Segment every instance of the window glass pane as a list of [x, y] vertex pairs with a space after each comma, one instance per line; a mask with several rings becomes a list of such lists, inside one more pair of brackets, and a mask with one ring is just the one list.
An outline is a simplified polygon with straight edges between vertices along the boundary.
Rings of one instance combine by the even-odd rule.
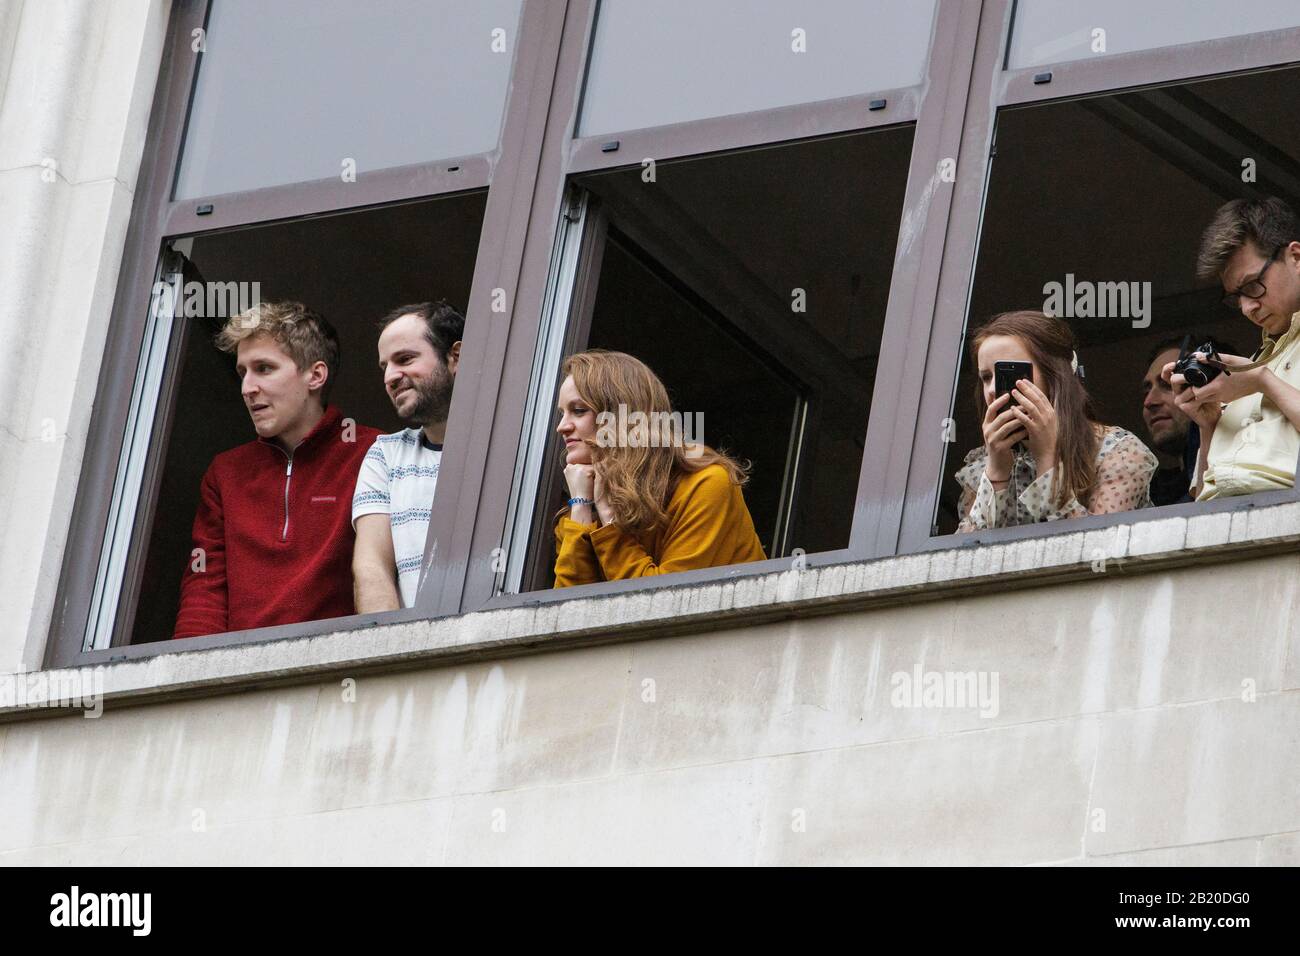
[[1100, 55], [1120, 53], [1300, 26], [1300, 5], [1293, 0], [1253, 0], [1247, 4], [1234, 0], [1153, 0], [1090, 0], [1086, 4], [1073, 0], [1017, 0], [1008, 64], [1011, 69], [1076, 60]]
[[[997, 155], [992, 168], [968, 322], [969, 333], [999, 313], [1021, 309], [1053, 312], [1071, 327], [1098, 423], [1124, 429], [1156, 457], [1149, 490], [1153, 504], [1176, 503], [1188, 492], [1199, 436], [1186, 417], [1161, 402], [1164, 391], [1150, 374], [1175, 356], [1184, 336], [1191, 333], [1195, 346], [1213, 338], [1226, 353], [1249, 357], [1260, 345], [1260, 328], [1222, 305], [1223, 288], [1195, 276], [1200, 238], [1219, 207], [1230, 199], [1281, 196], [1295, 207], [1300, 200], [1300, 132], [1292, 121], [1291, 93], [1300, 71], [1289, 68], [1101, 97], [1002, 110], [997, 121]], [[981, 427], [985, 411], [968, 339], [959, 374], [934, 533], [951, 534], [967, 514], [956, 473], [985, 445]], [[1004, 509], [997, 525], [1029, 522]]]
[[[641, 360], [661, 379], [691, 438], [753, 464], [743, 494], [763, 551], [769, 557], [838, 549], [848, 544], [914, 133], [906, 126], [657, 165], [653, 182], [644, 181], [642, 166], [578, 177], [607, 226], [598, 274], [577, 280], [596, 283], [589, 330], [577, 346], [626, 352]], [[555, 562], [555, 515], [566, 503], [559, 438], [552, 434], [554, 460], [536, 510], [538, 529], [525, 588], [551, 587]], [[554, 396], [554, 382], [542, 386]]]
[[201, 58], [175, 196], [189, 198], [341, 176], [349, 159], [358, 173], [489, 151], [496, 147], [515, 48], [521, 0], [477, 0], [473, 4], [440, 0], [278, 0], [273, 4], [251, 0], [214, 0]]
[[[338, 332], [340, 359], [326, 403], [355, 424], [353, 449], [373, 439], [372, 428], [391, 435], [408, 426], [397, 414], [378, 363], [379, 318], [400, 305], [443, 298], [462, 311], [468, 298], [486, 201], [486, 191], [203, 236], [174, 243], [186, 251], [185, 280], [184, 339], [176, 358], [180, 370], [168, 441], [161, 462], [159, 505], [143, 538], [147, 548], [132, 643], [170, 639], [178, 621], [183, 579], [193, 575], [194, 519], [203, 501], [200, 488], [211, 469], [222, 495], [225, 556], [207, 555], [203, 575], [223, 574], [231, 601], [227, 629], [247, 628], [251, 608], [234, 606], [234, 595], [260, 585], [248, 575], [268, 575], [262, 589], [286, 599], [276, 608], [262, 607], [263, 623], [291, 623], [312, 618], [302, 608], [334, 608], [330, 616], [351, 612], [351, 510], [358, 469], [355, 455], [347, 458], [347, 474], [320, 474], [322, 449], [312, 445], [313, 459], [296, 453], [293, 475], [286, 480], [281, 452], [259, 441], [245, 391], [252, 386], [237, 375], [235, 357], [215, 348], [215, 334], [249, 299], [271, 304], [294, 299], [321, 314]], [[216, 456], [232, 450], [251, 465], [242, 491], [221, 485]], [[291, 410], [298, 398], [290, 385], [276, 379], [265, 386], [275, 416], [278, 401]], [[413, 539], [421, 550], [431, 501], [423, 501], [423, 514], [407, 516], [422, 529]], [[188, 615], [208, 626], [211, 614]], [[342, 556], [331, 564], [320, 563], [335, 552]]]
[[597, 16], [579, 132], [583, 136], [662, 125], [909, 86], [922, 80], [936, 0], [825, 0], [814, 5], [783, 0], [661, 0], [652, 4], [633, 0], [602, 0]]

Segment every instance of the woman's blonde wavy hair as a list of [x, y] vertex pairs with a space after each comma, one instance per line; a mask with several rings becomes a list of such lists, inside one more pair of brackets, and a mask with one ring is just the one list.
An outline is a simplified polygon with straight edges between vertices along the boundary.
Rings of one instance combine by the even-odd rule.
[[686, 443], [676, 427], [669, 430], [669, 441], [663, 441], [665, 429], [658, 429], [661, 440], [651, 445], [644, 428], [631, 430], [642, 438], [638, 443], [601, 441], [601, 413], [619, 417], [621, 405], [625, 422], [640, 411], [662, 423], [675, 421], [667, 391], [658, 376], [639, 359], [621, 352], [593, 349], [569, 356], [563, 364], [560, 382], [572, 375], [577, 392], [595, 414], [598, 427], [596, 439], [587, 441], [594, 465], [599, 465], [603, 476], [604, 494], [615, 516], [615, 525], [631, 533], [645, 533], [667, 522], [666, 507], [680, 479], [714, 464], [721, 465], [735, 484], [743, 486], [748, 479], [749, 463], [743, 465], [723, 451], [700, 444]]

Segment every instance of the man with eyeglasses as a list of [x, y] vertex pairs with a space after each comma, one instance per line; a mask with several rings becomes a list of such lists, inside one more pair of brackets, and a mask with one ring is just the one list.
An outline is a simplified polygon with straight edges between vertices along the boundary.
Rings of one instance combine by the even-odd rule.
[[1293, 487], [1300, 448], [1300, 225], [1294, 211], [1280, 199], [1232, 200], [1220, 208], [1202, 238], [1197, 268], [1200, 278], [1218, 278], [1225, 289], [1224, 304], [1260, 329], [1263, 343], [1253, 359], [1221, 354], [1224, 371], [1203, 386], [1192, 387], [1170, 362], [1160, 374], [1176, 390], [1175, 406], [1200, 428], [1201, 448], [1192, 492], [1198, 501]]

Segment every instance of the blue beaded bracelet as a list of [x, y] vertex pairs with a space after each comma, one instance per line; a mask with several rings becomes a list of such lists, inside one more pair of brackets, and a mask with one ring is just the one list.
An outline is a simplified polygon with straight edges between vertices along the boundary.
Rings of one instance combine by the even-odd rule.
[[594, 500], [580, 497], [576, 497], [568, 500], [568, 506], [572, 507], [576, 505], [594, 505]]

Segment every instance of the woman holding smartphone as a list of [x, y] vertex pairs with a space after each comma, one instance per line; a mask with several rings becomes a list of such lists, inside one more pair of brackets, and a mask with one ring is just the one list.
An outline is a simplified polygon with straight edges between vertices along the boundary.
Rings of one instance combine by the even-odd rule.
[[674, 416], [663, 383], [643, 362], [625, 353], [591, 350], [568, 357], [563, 366], [557, 431], [565, 445], [565, 476], [570, 500], [556, 523], [555, 588], [762, 560], [765, 556], [740, 489], [747, 479], [744, 467], [723, 452], [683, 441], [680, 416]]
[[[1142, 441], [1122, 427], [1100, 424], [1081, 378], [1072, 331], [1066, 322], [1033, 310], [1000, 314], [975, 332], [969, 349], [977, 375], [977, 395], [985, 410], [982, 426], [984, 445], [969, 452], [955, 478], [962, 487], [958, 533], [978, 530], [1138, 509], [1150, 506], [1149, 482], [1159, 462]], [[1018, 379], [1010, 392], [998, 393], [996, 365], [1016, 362], [1029, 364], [1033, 377]]]

